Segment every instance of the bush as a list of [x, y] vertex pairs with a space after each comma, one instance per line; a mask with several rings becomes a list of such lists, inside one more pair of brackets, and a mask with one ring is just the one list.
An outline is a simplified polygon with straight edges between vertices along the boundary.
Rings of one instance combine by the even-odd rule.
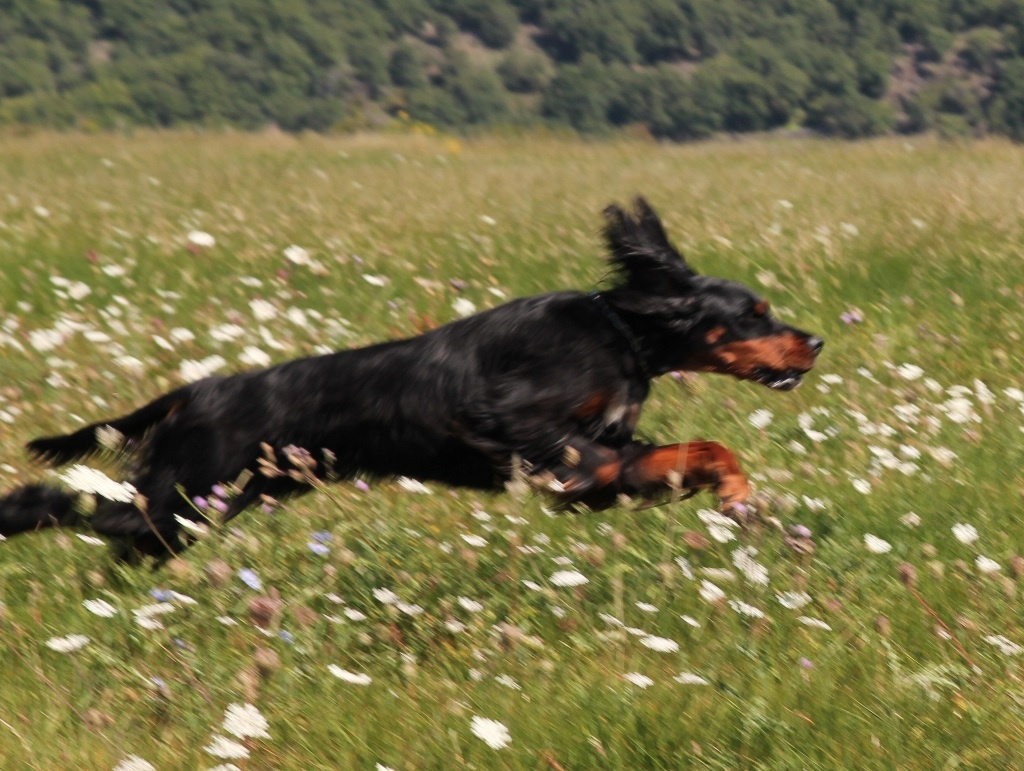
[[543, 55], [520, 50], [514, 50], [507, 54], [498, 65], [497, 72], [501, 78], [505, 88], [514, 93], [529, 93], [542, 91], [549, 82], [552, 76], [552, 67], [549, 61]]

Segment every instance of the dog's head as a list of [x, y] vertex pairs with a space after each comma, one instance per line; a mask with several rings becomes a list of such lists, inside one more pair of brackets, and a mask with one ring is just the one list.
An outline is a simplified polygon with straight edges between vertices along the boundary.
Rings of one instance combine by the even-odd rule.
[[772, 315], [769, 304], [750, 289], [736, 282], [697, 275], [670, 243], [656, 213], [643, 198], [636, 199], [632, 213], [612, 204], [606, 209], [604, 235], [610, 251], [610, 261], [620, 277], [618, 285], [605, 294], [614, 307], [621, 312], [640, 341], [648, 368], [655, 374], [676, 370], [715, 372], [753, 381], [774, 389], [789, 390], [800, 384], [802, 376], [812, 368], [823, 345], [823, 339], [783, 323]]

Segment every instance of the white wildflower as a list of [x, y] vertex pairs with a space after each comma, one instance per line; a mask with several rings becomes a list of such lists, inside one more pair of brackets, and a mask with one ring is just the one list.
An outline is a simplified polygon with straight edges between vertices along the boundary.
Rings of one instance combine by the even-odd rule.
[[208, 248], [215, 246], [216, 241], [214, 237], [209, 233], [197, 230], [192, 230], [187, 235], [187, 241], [191, 244], [199, 247]]
[[431, 494], [431, 490], [424, 484], [418, 480], [403, 476], [398, 478], [397, 483], [406, 492], [417, 494]]
[[92, 599], [83, 601], [83, 606], [90, 612], [98, 616], [108, 618], [112, 617], [118, 613], [117, 608], [107, 601], [100, 599]]
[[919, 515], [914, 512], [909, 512], [900, 518], [901, 523], [908, 527], [916, 527], [920, 525], [921, 519]]
[[500, 722], [492, 719], [477, 716], [473, 716], [470, 727], [473, 734], [484, 742], [492, 749], [502, 749], [512, 741], [508, 728]]
[[484, 608], [482, 603], [466, 597], [458, 597], [457, 601], [461, 607], [469, 612], [474, 613], [481, 612]]
[[215, 757], [223, 759], [245, 759], [249, 757], [249, 750], [241, 743], [231, 739], [218, 735], [214, 735], [209, 745], [203, 748], [205, 752]]
[[373, 274], [363, 274], [363, 279], [368, 283], [374, 286], [381, 287], [385, 286], [388, 282], [387, 277]]
[[1006, 637], [1002, 635], [990, 635], [985, 637], [985, 641], [999, 648], [1004, 655], [1011, 656], [1019, 655], [1024, 652], [1024, 647], [1010, 640]]
[[293, 244], [286, 248], [283, 253], [285, 258], [290, 262], [299, 266], [309, 266], [312, 262], [310, 254], [305, 248]]
[[62, 637], [52, 637], [46, 641], [45, 645], [52, 650], [62, 653], [71, 653], [79, 650], [84, 647], [90, 642], [90, 638], [84, 635], [78, 634], [73, 634]]
[[330, 673], [345, 682], [356, 685], [367, 686], [372, 682], [372, 678], [368, 675], [363, 673], [354, 673], [333, 664], [329, 664], [327, 668]]
[[462, 534], [460, 536], [465, 543], [476, 548], [481, 548], [487, 545], [487, 540], [481, 536], [473, 534]]
[[981, 419], [974, 410], [973, 404], [969, 399], [962, 397], [955, 397], [943, 403], [942, 408], [947, 418], [953, 422], [959, 424], [965, 424], [971, 422], [980, 422]]
[[998, 572], [1002, 569], [999, 563], [983, 555], [976, 555], [975, 564], [979, 572], [986, 574], [993, 574]]
[[693, 673], [686, 672], [682, 672], [678, 675], [672, 678], [677, 682], [686, 685], [710, 685], [710, 682], [706, 679]]
[[871, 484], [866, 480], [859, 478], [853, 478], [852, 483], [854, 489], [863, 494], [869, 494], [872, 490]]
[[753, 556], [757, 554], [757, 549], [750, 546], [745, 546], [737, 549], [732, 553], [732, 560], [734, 565], [745, 577], [751, 584], [767, 585], [769, 581], [768, 569], [756, 561]]
[[635, 672], [630, 672], [622, 675], [623, 678], [632, 684], [636, 686], [644, 689], [652, 685], [654, 682], [651, 678], [641, 673]]
[[952, 531], [955, 538], [960, 542], [967, 545], [971, 545], [978, 540], [979, 536], [977, 529], [972, 525], [964, 523], [958, 523], [952, 527]]
[[1014, 387], [1007, 387], [1003, 392], [1007, 397], [1014, 401], [1020, 402], [1024, 402], [1024, 390]]
[[111, 771], [156, 771], [156, 767], [152, 764], [139, 756], [131, 755], [120, 761]]
[[269, 321], [277, 316], [277, 309], [273, 304], [265, 300], [256, 298], [250, 301], [249, 304], [251, 310], [256, 321], [260, 322]]
[[810, 603], [812, 599], [810, 595], [804, 592], [793, 591], [776, 594], [776, 598], [780, 604], [789, 609], [799, 609]]
[[248, 366], [264, 368], [270, 365], [271, 359], [270, 355], [258, 347], [249, 345], [244, 348], [238, 358], [241, 363]]
[[874, 554], [883, 554], [891, 551], [892, 545], [885, 540], [871, 534], [865, 534], [863, 540], [868, 551]]
[[735, 600], [730, 600], [728, 603], [732, 609], [741, 615], [751, 618], [763, 618], [765, 614], [757, 607], [741, 601]]
[[513, 678], [505, 674], [495, 677], [495, 681], [513, 690], [521, 691], [522, 689], [521, 685]]
[[904, 379], [910, 381], [918, 379], [924, 374], [924, 370], [919, 366], [912, 364], [904, 363], [895, 368], [897, 374]]
[[471, 315], [476, 312], [477, 309], [475, 304], [467, 298], [460, 297], [453, 301], [452, 306], [453, 309], [456, 314], [461, 317], [466, 317]]
[[400, 601], [399, 596], [391, 590], [386, 588], [375, 588], [372, 593], [375, 599], [385, 605], [392, 605]]
[[574, 587], [583, 585], [589, 582], [588, 578], [578, 571], [572, 570], [557, 571], [551, 575], [550, 582], [554, 585], [560, 587]]
[[180, 379], [186, 382], [192, 382], [206, 378], [227, 365], [226, 359], [220, 355], [214, 354], [199, 360], [185, 360], [181, 362], [179, 369], [179, 375]]
[[726, 543], [736, 539], [734, 531], [739, 527], [739, 523], [735, 520], [710, 509], [705, 509], [697, 512], [698, 516], [708, 529], [709, 536], [714, 540], [720, 543]]
[[251, 738], [269, 739], [268, 722], [255, 706], [251, 704], [242, 704], [232, 703], [228, 707], [221, 727], [225, 732], [242, 739]]
[[679, 644], [675, 641], [671, 639], [652, 635], [647, 635], [639, 640], [640, 644], [657, 652], [663, 652], [668, 653], [679, 651]]
[[830, 625], [823, 621], [809, 616], [799, 616], [797, 620], [802, 624], [828, 631], [833, 631]]
[[773, 414], [771, 411], [764, 409], [758, 409], [749, 415], [749, 421], [751, 425], [758, 429], [764, 429], [773, 421]]
[[636, 607], [643, 612], [648, 613], [654, 613], [658, 612], [658, 608], [654, 605], [649, 603], [637, 601], [635, 604]]
[[98, 495], [109, 500], [127, 503], [133, 502], [137, 489], [128, 482], [120, 483], [111, 479], [102, 472], [82, 465], [76, 464], [59, 476], [60, 480], [73, 489], [80, 492]]
[[209, 534], [209, 527], [203, 524], [186, 518], [176, 514], [174, 514], [175, 520], [182, 529], [198, 537], [204, 537]]
[[725, 599], [726, 595], [718, 586], [706, 580], [702, 580], [699, 595], [705, 601], [713, 604]]

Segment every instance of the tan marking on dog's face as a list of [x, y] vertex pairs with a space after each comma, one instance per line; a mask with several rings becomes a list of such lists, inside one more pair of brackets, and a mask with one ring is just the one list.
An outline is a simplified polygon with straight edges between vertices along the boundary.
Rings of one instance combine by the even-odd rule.
[[726, 334], [727, 330], [725, 327], [715, 327], [707, 332], [705, 336], [705, 340], [708, 345], [713, 346]]
[[814, 366], [816, 354], [804, 337], [788, 332], [782, 334], [748, 340], [735, 341], [714, 347], [700, 355], [692, 368], [696, 371], [704, 371], [730, 375], [742, 379], [754, 377], [758, 370], [769, 370], [781, 372], [789, 370], [808, 371]]

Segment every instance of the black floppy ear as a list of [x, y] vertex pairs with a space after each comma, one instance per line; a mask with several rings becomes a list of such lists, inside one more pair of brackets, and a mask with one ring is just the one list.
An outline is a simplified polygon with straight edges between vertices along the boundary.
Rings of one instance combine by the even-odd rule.
[[604, 210], [605, 224], [603, 234], [610, 253], [609, 261], [629, 286], [652, 289], [659, 284], [668, 284], [677, 290], [685, 288], [695, 273], [668, 239], [660, 220], [653, 208], [643, 197], [636, 197], [633, 212], [628, 212], [613, 203]]

